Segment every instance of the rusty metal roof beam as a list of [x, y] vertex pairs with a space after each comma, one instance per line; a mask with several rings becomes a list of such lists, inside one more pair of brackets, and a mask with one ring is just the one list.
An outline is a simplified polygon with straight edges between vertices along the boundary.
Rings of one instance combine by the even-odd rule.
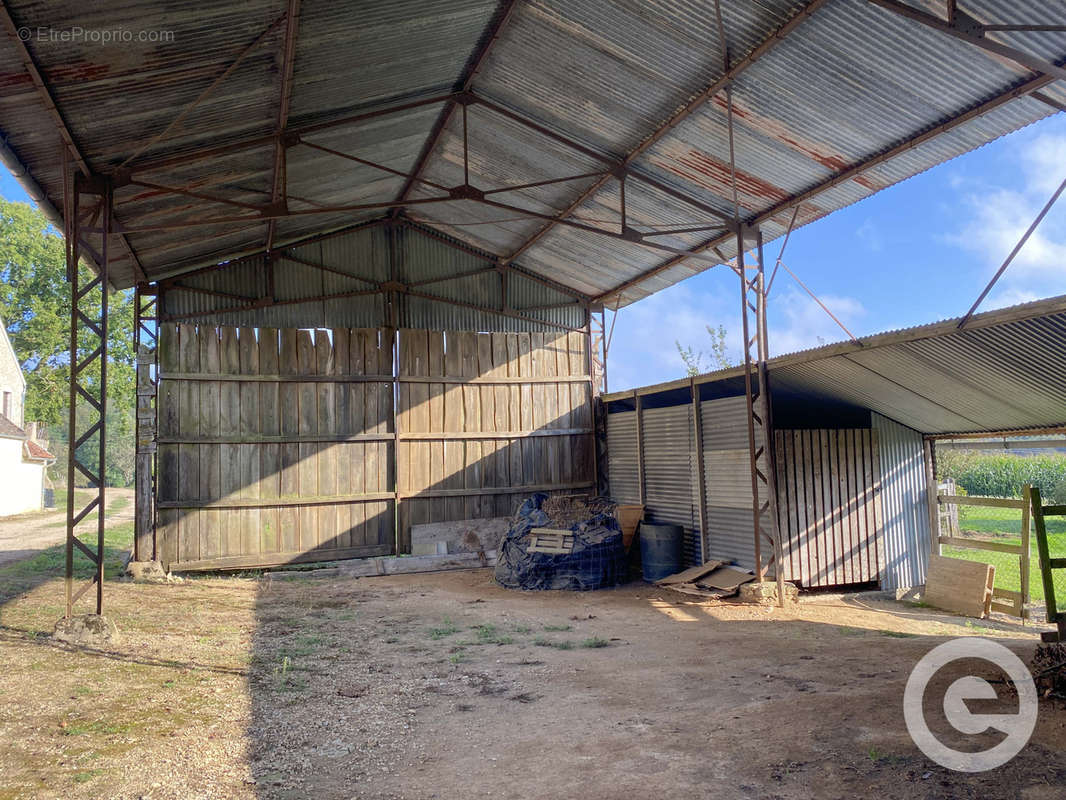
[[469, 92], [474, 79], [493, 48], [503, 27], [510, 18], [517, 6], [517, 0], [502, 0], [500, 5], [481, 42], [471, 55], [461, 77], [458, 89], [458, 94], [449, 99], [440, 113], [424, 143], [409, 177], [405, 182], [397, 196], [397, 200], [405, 200], [415, 184], [421, 177], [437, 144], [453, 113], [459, 99]]
[[[6, 4], [0, 2], [0, 19], [11, 41], [18, 50], [20, 56], [42, 102], [52, 117], [66, 149], [73, 158], [80, 171], [87, 177], [93, 174], [91, 168], [76, 142], [65, 119], [56, 104], [51, 91], [44, 79], [36, 62], [19, 33], [20, 30], [12, 18]], [[119, 239], [130, 258], [140, 281], [146, 281], [147, 277], [139, 260], [125, 235], [120, 235]], [[42, 209], [46, 205], [54, 208], [45, 195]], [[28, 177], [30, 173], [23, 166], [20, 171]], [[7, 146], [7, 151], [13, 155], [13, 151]]]
[[[793, 195], [754, 217], [747, 224], [757, 226], [770, 220], [783, 212], [796, 207], [817, 195], [840, 184], [853, 179], [864, 172], [937, 136], [987, 113], [1017, 98], [1034, 93], [1057, 80], [1053, 75], [1044, 74], [1021, 83], [957, 115], [946, 119], [891, 147], [857, 163], [847, 169], [799, 194]], [[626, 281], [594, 298], [598, 302], [612, 298], [642, 282], [672, 268], [689, 256], [679, 255]], [[695, 255], [723, 244], [733, 237], [733, 233], [713, 237], [690, 252]]]
[[[1066, 80], [1066, 69], [1060, 66], [1019, 49], [987, 38], [983, 33], [987, 30], [1027, 29], [1024, 26], [985, 26], [974, 20], [956, 7], [953, 18], [947, 21], [897, 0], [866, 0], [873, 4], [994, 54], [1039, 73], [1053, 76], [1057, 79]], [[1045, 26], [1049, 28], [1057, 28], [1062, 26]]]
[[[796, 15], [775, 31], [760, 44], [665, 120], [622, 160], [621, 166], [628, 167], [641, 155], [706, 102], [710, 100], [742, 73], [770, 51], [823, 5], [828, 0], [811, 0]], [[571, 215], [578, 207], [589, 199], [607, 183], [611, 176], [607, 176], [595, 183], [575, 199], [560, 216], [564, 218]], [[549, 222], [512, 252], [507, 260], [513, 260], [519, 257], [556, 226], [557, 222]]]
[[[274, 158], [272, 178], [271, 203], [276, 206], [284, 199], [283, 185], [287, 184], [287, 147], [282, 135], [287, 126], [292, 92], [296, 37], [299, 21], [300, 0], [289, 0], [286, 16], [286, 29], [282, 57], [278, 115], [276, 129], [277, 137], [274, 144]], [[266, 241], [266, 248], [269, 252], [273, 247], [277, 221], [269, 220]]]

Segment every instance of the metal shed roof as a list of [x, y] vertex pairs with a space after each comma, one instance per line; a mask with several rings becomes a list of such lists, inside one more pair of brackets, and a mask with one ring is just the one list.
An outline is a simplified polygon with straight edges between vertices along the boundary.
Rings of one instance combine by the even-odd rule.
[[[740, 222], [761, 226], [766, 241], [784, 233], [794, 215], [800, 226], [1065, 107], [1064, 33], [983, 29], [988, 23], [1066, 24], [1066, 6], [1028, 0], [966, 0], [957, 4], [961, 16], [946, 22], [940, 0], [721, 0], [721, 28], [712, 0], [429, 0], [347, 3], [306, 0], [74, 2], [70, 0], [4, 0], [0, 44], [0, 154], [31, 186], [31, 193], [53, 211], [64, 206], [64, 169], [113, 176], [120, 244], [110, 277], [118, 288], [170, 276], [398, 212], [580, 292], [590, 301], [626, 304], [735, 255], [725, 88], [732, 88]], [[89, 38], [113, 31], [111, 43]]]
[[[775, 357], [768, 362], [769, 382], [774, 397], [795, 396], [836, 404], [842, 403], [869, 409], [927, 435], [1066, 427], [1066, 295], [974, 315], [960, 329], [963, 317]], [[740, 367], [696, 377], [696, 384], [725, 382], [743, 375]], [[689, 385], [689, 379], [637, 389], [638, 394], [651, 395]], [[631, 391], [604, 395], [607, 402], [632, 398]]]

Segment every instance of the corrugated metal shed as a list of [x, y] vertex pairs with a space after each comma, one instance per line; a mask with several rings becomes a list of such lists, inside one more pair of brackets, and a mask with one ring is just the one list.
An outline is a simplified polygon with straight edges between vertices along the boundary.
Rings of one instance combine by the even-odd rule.
[[872, 417], [872, 427], [878, 432], [881, 467], [882, 546], [884, 558], [881, 586], [887, 590], [906, 589], [924, 585], [930, 550], [929, 518], [923, 456], [923, 436], [919, 433], [876, 413]]
[[[704, 402], [701, 406], [704, 458], [706, 478], [706, 504], [708, 552], [706, 558], [733, 561], [747, 568], [755, 568], [751, 479], [745, 397], [728, 397]], [[761, 431], [757, 431], [757, 448], [763, 445]]]
[[610, 496], [616, 503], [641, 504], [636, 415], [635, 410], [607, 414], [607, 449], [609, 490]]
[[683, 557], [686, 566], [702, 563], [700, 551], [694, 461], [692, 410], [690, 405], [643, 409], [643, 447], [646, 489], [645, 518], [648, 522], [677, 525], [683, 528]]
[[[405, 203], [407, 213], [472, 245], [598, 300], [626, 304], [734, 255], [732, 236], [706, 231], [661, 235], [653, 241], [685, 252], [717, 245], [704, 259], [681, 260], [670, 253], [602, 234], [621, 230], [617, 177], [586, 177], [493, 194], [497, 208], [472, 195], [425, 203], [464, 181], [464, 137], [471, 184], [484, 191], [627, 167], [627, 224], [644, 234], [709, 223], [732, 211], [722, 53], [712, 0], [502, 0], [410, 0], [354, 6], [304, 2], [290, 32], [286, 0], [79, 3], [68, 0], [8, 0], [0, 17], [8, 32], [0, 41], [0, 136], [54, 208], [63, 208], [61, 143], [67, 137], [75, 168], [117, 176], [116, 218], [127, 232], [113, 264], [112, 281], [119, 288], [264, 251], [271, 231], [282, 246], [390, 213], [389, 203]], [[1054, 103], [1066, 100], [1063, 84], [863, 0], [721, 0], [722, 22], [733, 74], [736, 158], [742, 221], [760, 225], [767, 241], [783, 233], [798, 202], [801, 225], [1055, 112], [1031, 93], [1038, 88]], [[1066, 5], [1008, 0], [967, 0], [963, 8], [979, 21], [1066, 24]], [[1058, 64], [1066, 55], [1066, 40], [1055, 32], [995, 32], [986, 36]], [[160, 34], [105, 43], [32, 36], [21, 44], [17, 28], [64, 30], [76, 27]], [[465, 138], [461, 110], [445, 99], [459, 88], [472, 92]], [[411, 297], [405, 303], [437, 318], [440, 300]], [[492, 292], [490, 282], [472, 281], [462, 292]], [[285, 208], [271, 204], [275, 185], [284, 189]], [[601, 233], [558, 223], [557, 215]], [[175, 162], [206, 151], [205, 160]], [[126, 176], [157, 185], [125, 184]], [[919, 5], [940, 14], [940, 3]]]
[[[1066, 426], [1066, 295], [975, 315], [959, 330], [960, 318], [863, 337], [859, 343], [845, 342], [776, 357], [769, 361], [769, 378], [774, 397], [795, 397], [868, 409], [925, 434], [941, 434], [1015, 430]], [[697, 377], [697, 383], [719, 383], [744, 374], [738, 367]], [[647, 394], [688, 385], [688, 379], [639, 389], [638, 393]], [[630, 397], [631, 392], [605, 395], [607, 401]]]

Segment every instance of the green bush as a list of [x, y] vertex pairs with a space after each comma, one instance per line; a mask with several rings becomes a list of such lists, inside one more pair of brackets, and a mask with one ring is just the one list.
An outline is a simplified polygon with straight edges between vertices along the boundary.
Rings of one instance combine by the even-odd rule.
[[1019, 497], [1023, 486], [1028, 483], [1038, 488], [1045, 497], [1054, 498], [1056, 503], [1066, 503], [1066, 455], [1052, 454], [1037, 456], [1027, 456], [982, 451], [944, 450], [937, 453], [937, 479], [952, 479], [970, 495], [1001, 497]]

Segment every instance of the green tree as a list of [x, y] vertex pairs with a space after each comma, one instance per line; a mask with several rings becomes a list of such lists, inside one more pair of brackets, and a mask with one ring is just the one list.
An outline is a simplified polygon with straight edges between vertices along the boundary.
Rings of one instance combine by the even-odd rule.
[[[58, 450], [57, 455], [65, 454], [67, 427], [71, 290], [66, 278], [65, 249], [62, 236], [40, 211], [28, 204], [0, 200], [0, 313], [27, 380], [25, 419], [43, 422]], [[126, 484], [132, 477], [123, 465], [132, 460], [133, 430], [135, 395], [135, 355], [133, 345], [133, 291], [109, 294], [108, 427], [108, 482]], [[99, 294], [94, 292], [82, 302], [84, 312], [91, 318], [100, 318]], [[99, 374], [87, 374], [85, 380], [95, 395], [99, 385]], [[84, 447], [96, 448], [94, 441]]]
[[690, 377], [714, 370], [726, 369], [734, 365], [728, 354], [726, 329], [720, 324], [716, 329], [707, 324], [706, 330], [710, 340], [708, 351], [697, 350], [692, 346], [682, 346], [679, 340], [675, 340], [675, 345], [686, 369], [686, 376]]

